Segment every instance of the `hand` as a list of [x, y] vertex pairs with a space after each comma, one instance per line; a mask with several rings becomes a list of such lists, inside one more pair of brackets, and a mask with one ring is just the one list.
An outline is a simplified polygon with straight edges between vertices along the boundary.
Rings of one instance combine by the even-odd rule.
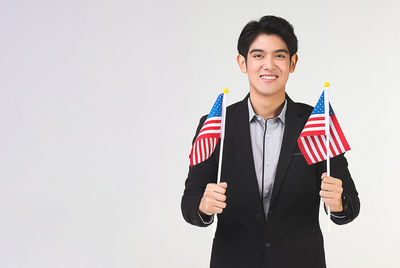
[[343, 211], [342, 196], [343, 189], [342, 186], [342, 181], [339, 179], [332, 177], [326, 175], [328, 174], [324, 173], [323, 173], [321, 177], [322, 179], [320, 195], [322, 199], [326, 206], [330, 207], [332, 213], [333, 212], [339, 212]]
[[225, 191], [226, 193], [227, 183], [223, 182], [218, 184], [212, 183], [207, 184], [205, 191], [199, 205], [199, 211], [202, 213], [210, 216], [216, 213], [222, 213], [223, 210], [226, 206], [225, 199], [226, 201]]

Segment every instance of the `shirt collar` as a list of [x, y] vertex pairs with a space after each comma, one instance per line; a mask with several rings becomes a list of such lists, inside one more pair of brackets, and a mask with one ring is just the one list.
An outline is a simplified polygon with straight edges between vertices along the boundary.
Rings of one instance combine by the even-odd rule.
[[[279, 115], [275, 117], [280, 119], [282, 123], [285, 123], [285, 117], [287, 106], [287, 99], [285, 99], [284, 105]], [[259, 116], [257, 115], [256, 115], [253, 109], [250, 99], [250, 97], [248, 97], [248, 102], [249, 118], [249, 122], [251, 122], [254, 118], [255, 117]]]

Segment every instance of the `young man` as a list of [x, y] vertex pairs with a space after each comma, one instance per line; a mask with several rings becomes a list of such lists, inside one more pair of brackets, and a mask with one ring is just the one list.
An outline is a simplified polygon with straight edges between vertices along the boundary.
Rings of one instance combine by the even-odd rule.
[[[182, 213], [188, 223], [199, 226], [209, 226], [213, 221], [214, 214], [218, 214], [218, 224], [212, 248], [211, 267], [252, 267], [277, 267], [282, 268], [291, 267], [319, 268], [326, 267], [323, 240], [318, 218], [320, 199], [331, 208], [332, 213], [331, 220], [337, 224], [345, 224], [356, 218], [359, 212], [360, 204], [355, 186], [349, 172], [344, 154], [331, 159], [331, 177], [326, 176], [326, 161], [309, 166], [297, 146], [297, 140], [313, 108], [305, 104], [293, 102], [285, 92], [285, 86], [290, 73], [294, 72], [298, 60], [297, 51], [297, 39], [293, 30], [293, 26], [283, 19], [275, 16], [266, 16], [257, 21], [251, 21], [243, 28], [238, 41], [238, 52], [237, 61], [242, 72], [248, 75], [250, 91], [244, 100], [227, 107], [226, 124], [221, 183], [216, 185], [219, 150], [219, 144], [209, 159], [190, 168], [185, 184], [185, 190], [182, 199]], [[206, 118], [204, 115], [200, 121], [195, 138]]]

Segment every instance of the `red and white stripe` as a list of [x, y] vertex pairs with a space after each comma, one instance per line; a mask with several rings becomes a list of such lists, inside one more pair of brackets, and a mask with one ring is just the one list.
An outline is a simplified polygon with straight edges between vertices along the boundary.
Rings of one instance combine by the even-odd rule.
[[214, 150], [220, 137], [221, 133], [221, 125], [222, 117], [210, 117], [212, 118], [207, 118], [202, 127], [192, 147], [190, 158], [190, 165], [193, 166], [198, 164], [204, 161], [210, 157]]
[[[326, 160], [326, 147], [325, 122], [324, 115], [319, 114], [315, 114], [310, 116], [298, 140], [298, 145], [308, 164], [313, 164], [321, 161]], [[345, 137], [340, 127], [335, 115], [334, 114], [330, 116], [330, 132], [329, 138], [330, 158], [339, 155], [351, 149]]]

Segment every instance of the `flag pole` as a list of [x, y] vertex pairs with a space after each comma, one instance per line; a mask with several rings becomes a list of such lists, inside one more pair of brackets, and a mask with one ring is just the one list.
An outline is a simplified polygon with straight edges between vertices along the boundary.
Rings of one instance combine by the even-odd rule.
[[[226, 105], [227, 93], [229, 92], [228, 88], [223, 90], [224, 96], [223, 94], [222, 109], [222, 118], [221, 125], [220, 144], [219, 159], [217, 179], [217, 184], [219, 184], [221, 180], [222, 159], [223, 153], [224, 140], [225, 132], [225, 127], [226, 109]], [[215, 214], [214, 216], [214, 221], [212, 230], [212, 234], [215, 236], [217, 224], [217, 218]]]
[[[324, 112], [325, 110], [325, 125], [326, 145], [326, 155], [327, 171], [327, 175], [330, 176], [330, 118], [329, 111], [330, 113], [329, 99], [329, 95], [328, 90], [329, 84], [327, 81], [324, 85], [324, 102], [325, 106]], [[331, 211], [329, 206], [327, 206], [328, 222], [328, 233], [330, 230], [330, 225]]]
[[222, 158], [223, 152], [224, 139], [225, 131], [225, 127], [226, 109], [226, 102], [227, 94], [229, 91], [228, 89], [224, 89], [223, 91], [224, 95], [223, 94], [222, 109], [222, 115], [221, 128], [220, 143], [219, 162], [218, 167], [217, 184], [219, 184], [221, 179]]

